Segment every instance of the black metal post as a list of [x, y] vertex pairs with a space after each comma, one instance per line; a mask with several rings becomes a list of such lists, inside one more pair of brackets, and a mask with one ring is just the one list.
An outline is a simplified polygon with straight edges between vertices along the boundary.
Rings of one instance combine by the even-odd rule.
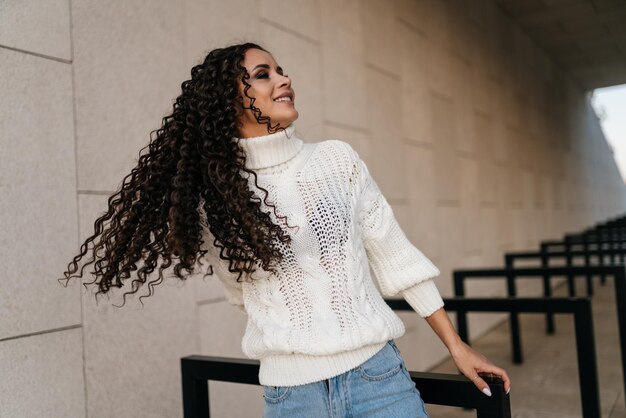
[[[468, 332], [467, 317], [466, 312], [460, 311], [456, 313], [457, 331], [461, 340], [469, 344], [470, 344]], [[465, 282], [464, 277], [453, 272], [454, 290], [455, 296], [460, 297], [465, 297]]]
[[[519, 322], [519, 316], [517, 312], [511, 312], [509, 315], [509, 322], [511, 333], [510, 333], [512, 352], [513, 364], [519, 364], [523, 363], [523, 356], [520, 327]], [[508, 297], [516, 297], [517, 293], [515, 276], [511, 274], [506, 275], [507, 293]], [[505, 256], [505, 263], [508, 268], [512, 268], [512, 261], [509, 257]]]
[[[568, 293], [570, 297], [576, 296], [576, 288], [574, 280], [572, 273], [568, 272], [567, 275], [567, 281]], [[568, 239], [565, 244], [566, 260], [566, 267], [573, 267], [573, 261], [570, 244]]]
[[620, 341], [621, 350], [622, 370], [624, 386], [626, 390], [626, 303], [626, 270], [622, 267], [616, 269], [613, 276], [614, 282], [618, 322]]
[[[548, 274], [544, 274], [542, 277], [543, 293], [544, 297], [552, 297], [552, 287], [550, 278]], [[554, 316], [553, 312], [546, 312], [546, 333], [552, 336], [555, 332], [555, 325]], [[549, 260], [546, 254], [547, 250], [542, 244], [541, 259], [541, 267], [545, 268], [549, 267]]]
[[[589, 245], [588, 235], [586, 234], [584, 235], [583, 236], [583, 250], [585, 253], [584, 258], [585, 266], [590, 266], [591, 264], [590, 262]], [[587, 293], [589, 296], [593, 296], [593, 285], [592, 276], [593, 275], [589, 274], [585, 277], [587, 277]]]
[[208, 389], [208, 383], [206, 379], [196, 377], [192, 370], [194, 365], [181, 359], [182, 388], [183, 408], [184, 417], [210, 417]]
[[[591, 301], [587, 298], [585, 303], [581, 303], [579, 309], [575, 310], [575, 328], [578, 359], [578, 365], [579, 379], [581, 390], [583, 413], [584, 417], [600, 416], [599, 390], [597, 366], [586, 359], [596, 359], [592, 314]], [[592, 341], [591, 345], [587, 341]]]

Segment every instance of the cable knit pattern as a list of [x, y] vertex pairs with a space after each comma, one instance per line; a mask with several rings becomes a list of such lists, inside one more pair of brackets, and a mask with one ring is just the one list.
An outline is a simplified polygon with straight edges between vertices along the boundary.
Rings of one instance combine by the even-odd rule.
[[[235, 274], [228, 271], [228, 262], [219, 257], [210, 232], [205, 228], [208, 257], [224, 287], [227, 300], [249, 315], [242, 343], [243, 352], [250, 358], [260, 360], [259, 380], [262, 385], [289, 386], [305, 384], [338, 375], [361, 364], [383, 347], [387, 340], [404, 335], [405, 327], [401, 320], [382, 299], [400, 294], [424, 318], [444, 305], [432, 278], [441, 273], [407, 238], [398, 224], [391, 208], [357, 152], [346, 142], [334, 139], [305, 144], [295, 133], [295, 125], [291, 124], [285, 131], [252, 138], [236, 138], [247, 155], [246, 166], [257, 173], [258, 184], [269, 191], [268, 201], [274, 204], [279, 215], [286, 215], [288, 224], [298, 226], [290, 229], [264, 204], [263, 209], [292, 236], [292, 243], [279, 245], [284, 257], [275, 274], [260, 269], [252, 275], [259, 279], [237, 283]], [[247, 176], [251, 188], [262, 200], [265, 194], [254, 186], [254, 176]]]

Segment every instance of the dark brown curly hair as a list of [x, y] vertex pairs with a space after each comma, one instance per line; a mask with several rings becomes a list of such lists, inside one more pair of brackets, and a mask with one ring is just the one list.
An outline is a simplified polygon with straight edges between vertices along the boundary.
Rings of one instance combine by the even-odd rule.
[[[82, 285], [97, 285], [98, 290], [95, 295], [107, 293], [113, 286], [121, 288], [131, 276], [131, 272], [137, 270], [129, 291], [123, 294], [123, 307], [127, 295], [135, 293], [145, 284], [149, 277], [158, 267], [158, 276], [148, 282], [148, 294], [138, 298], [152, 296], [153, 287], [163, 282], [163, 271], [172, 265], [175, 276], [183, 280], [202, 264], [201, 259], [208, 252], [203, 247], [203, 227], [207, 227], [214, 238], [212, 245], [219, 248], [220, 259], [229, 261], [229, 272], [238, 273], [237, 282], [245, 275], [250, 280], [258, 261], [264, 270], [275, 272], [275, 265], [283, 258], [276, 241], [288, 242], [292, 239], [281, 227], [273, 223], [269, 213], [261, 210], [261, 199], [250, 190], [245, 173], [254, 176], [254, 184], [266, 194], [262, 202], [275, 210], [274, 205], [266, 202], [268, 191], [258, 185], [256, 174], [245, 167], [246, 155], [234, 139], [239, 136], [240, 118], [246, 108], [252, 111], [258, 123], [267, 125], [268, 133], [284, 130], [279, 124], [272, 126], [271, 119], [254, 106], [255, 98], [248, 95], [250, 76], [243, 64], [245, 53], [250, 47], [269, 52], [255, 43], [247, 42], [211, 50], [202, 63], [191, 68], [191, 79], [182, 82], [182, 94], [176, 98], [172, 113], [162, 119], [162, 127], [150, 133], [150, 143], [141, 150], [137, 164], [123, 180], [120, 190], [108, 198], [108, 210], [94, 222], [94, 234], [86, 239], [64, 273], [65, 287], [71, 277], [81, 277], [86, 266], [93, 263], [95, 280]], [[246, 97], [250, 98], [250, 107], [245, 107], [239, 88], [241, 79]], [[83, 264], [77, 276], [78, 262], [92, 249], [91, 259]], [[209, 263], [206, 275], [213, 275], [213, 267]]]

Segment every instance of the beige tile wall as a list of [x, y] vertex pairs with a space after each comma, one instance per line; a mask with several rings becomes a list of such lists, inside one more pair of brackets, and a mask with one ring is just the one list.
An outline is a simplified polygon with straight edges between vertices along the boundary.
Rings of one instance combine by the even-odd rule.
[[[0, 164], [2, 268], [0, 300], [0, 380], [4, 383], [0, 416], [182, 417], [179, 358], [190, 353], [242, 356], [240, 344], [246, 317], [226, 303], [216, 277], [161, 284], [142, 310], [133, 299], [122, 311], [102, 299], [99, 304], [74, 281], [66, 290], [56, 280], [79, 245], [92, 232], [94, 220], [105, 208], [107, 198], [133, 166], [139, 151], [170, 107], [190, 69], [215, 47], [250, 40], [267, 46], [290, 75], [298, 95], [298, 132], [308, 142], [334, 138], [350, 142], [365, 159], [409, 238], [443, 271], [438, 283], [443, 295], [451, 295], [451, 271], [457, 267], [501, 265], [504, 250], [535, 248], [540, 239], [554, 239], [625, 210], [625, 189], [588, 98], [535, 44], [488, 0], [469, 2], [434, 0], [270, 0], [198, 1], [133, 0], [122, 2], [47, 0], [33, 3], [5, 0], [0, 9], [0, 131]], [[426, 370], [447, 354], [423, 320], [403, 312], [408, 333], [398, 341], [411, 369]], [[259, 415], [263, 404], [260, 387], [215, 383], [210, 390], [215, 416], [240, 417]], [[470, 285], [469, 294], [502, 295], [505, 288], [479, 282]], [[475, 318], [472, 331], [477, 336], [503, 317], [485, 315]], [[539, 286], [530, 283], [520, 293], [538, 294]]]

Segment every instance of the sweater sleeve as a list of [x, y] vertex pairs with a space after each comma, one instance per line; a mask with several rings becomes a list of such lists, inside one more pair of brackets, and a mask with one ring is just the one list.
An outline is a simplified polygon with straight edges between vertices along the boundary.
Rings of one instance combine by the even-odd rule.
[[427, 279], [402, 291], [401, 293], [403, 297], [416, 312], [422, 317], [427, 317], [439, 309], [444, 306], [444, 302], [439, 292], [433, 279]]
[[432, 279], [440, 274], [439, 269], [418, 249], [409, 241], [397, 221], [391, 207], [371, 175], [364, 161], [357, 156], [359, 195], [358, 208], [358, 214], [362, 240], [371, 267], [378, 282], [382, 294], [387, 297], [394, 296], [400, 293], [415, 310], [423, 317], [427, 316], [444, 305], [441, 297]]

